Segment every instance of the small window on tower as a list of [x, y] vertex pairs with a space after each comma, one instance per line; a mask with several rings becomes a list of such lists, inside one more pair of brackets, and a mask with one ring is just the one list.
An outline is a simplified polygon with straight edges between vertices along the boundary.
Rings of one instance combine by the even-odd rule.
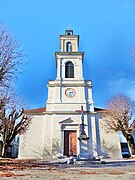
[[74, 66], [72, 62], [67, 62], [65, 66], [65, 78], [74, 78]]
[[65, 35], [73, 35], [73, 30], [72, 30], [69, 29], [65, 31]]
[[72, 43], [71, 42], [67, 42], [66, 45], [66, 52], [72, 52]]

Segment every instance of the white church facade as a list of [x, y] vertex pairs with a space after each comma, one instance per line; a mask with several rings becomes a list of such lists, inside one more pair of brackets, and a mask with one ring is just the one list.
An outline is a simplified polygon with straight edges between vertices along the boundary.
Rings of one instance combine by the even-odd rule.
[[37, 158], [54, 157], [69, 156], [73, 155], [81, 158], [88, 158], [93, 159], [101, 156], [104, 157], [121, 158], [121, 153], [120, 142], [118, 133], [106, 133], [102, 123], [103, 122], [102, 117], [104, 110], [94, 107], [94, 104], [92, 96], [92, 84], [91, 80], [84, 80], [83, 71], [83, 64], [84, 52], [78, 52], [79, 40], [79, 36], [73, 34], [73, 30], [66, 30], [64, 35], [60, 35], [60, 52], [55, 53], [57, 72], [56, 79], [48, 81], [48, 98], [46, 103], [46, 107], [30, 110], [29, 113], [31, 114], [32, 118], [29, 128], [25, 134], [20, 136], [19, 154], [18, 158]]

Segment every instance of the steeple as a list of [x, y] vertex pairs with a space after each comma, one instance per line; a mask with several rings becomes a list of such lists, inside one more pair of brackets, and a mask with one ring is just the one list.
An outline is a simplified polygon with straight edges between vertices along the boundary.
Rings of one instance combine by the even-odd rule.
[[79, 39], [79, 35], [74, 35], [73, 30], [69, 29], [67, 29], [64, 34], [65, 35], [60, 35], [60, 50], [59, 52], [55, 52], [56, 61], [57, 75], [55, 80], [53, 81], [49, 81], [48, 86], [48, 97], [46, 109], [46, 112], [51, 111], [70, 111], [74, 112], [82, 106], [88, 111], [90, 110], [93, 111], [94, 105], [93, 107], [92, 92], [92, 85], [90, 80], [84, 80], [82, 64], [83, 64], [83, 60], [84, 52], [80, 52], [78, 51]]

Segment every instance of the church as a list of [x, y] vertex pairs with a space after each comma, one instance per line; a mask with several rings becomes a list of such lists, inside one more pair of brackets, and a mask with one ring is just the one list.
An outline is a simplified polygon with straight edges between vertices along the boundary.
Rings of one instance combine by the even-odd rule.
[[48, 96], [46, 104], [46, 107], [40, 108], [35, 109], [26, 111], [31, 115], [32, 119], [28, 129], [25, 134], [21, 135], [20, 139], [19, 148], [19, 153], [18, 157], [22, 159], [25, 158], [40, 158], [53, 157], [51, 158], [60, 157], [65, 157], [73, 155], [77, 157], [83, 158], [87, 158], [91, 159], [100, 157], [121, 158], [121, 150], [119, 137], [119, 133], [107, 133], [103, 125], [103, 116], [105, 109], [95, 108], [92, 96], [92, 80], [85, 80], [83, 74], [83, 68], [84, 52], [80, 52], [78, 49], [79, 45], [79, 35], [74, 35], [73, 30], [67, 29], [64, 35], [60, 35], [60, 51], [55, 53], [56, 65], [57, 71], [55, 80], [49, 80], [47, 85], [48, 89]]

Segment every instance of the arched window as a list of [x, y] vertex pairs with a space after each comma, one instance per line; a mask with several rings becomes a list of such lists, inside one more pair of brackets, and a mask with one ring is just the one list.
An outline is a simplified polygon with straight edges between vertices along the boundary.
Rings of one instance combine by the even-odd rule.
[[65, 78], [74, 78], [74, 66], [72, 62], [67, 62], [65, 66]]
[[72, 43], [71, 42], [67, 42], [66, 45], [66, 52], [72, 52]]

